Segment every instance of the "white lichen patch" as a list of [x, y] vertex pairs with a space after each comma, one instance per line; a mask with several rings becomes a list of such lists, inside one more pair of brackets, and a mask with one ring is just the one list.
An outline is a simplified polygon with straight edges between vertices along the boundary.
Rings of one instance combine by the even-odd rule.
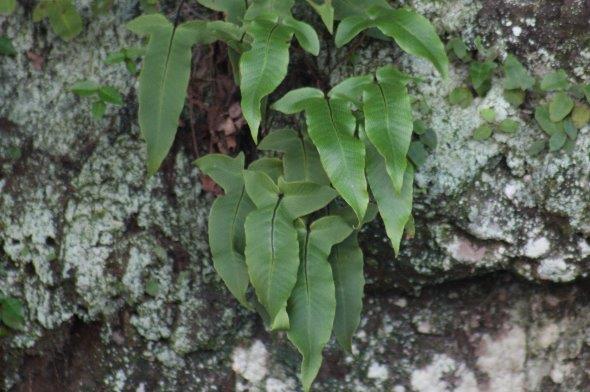
[[254, 384], [262, 382], [267, 375], [268, 371], [268, 367], [267, 363], [268, 357], [268, 352], [263, 342], [257, 340], [248, 348], [238, 347], [234, 350], [232, 356], [232, 368], [235, 372], [246, 380]]
[[578, 274], [578, 269], [576, 265], [567, 262], [561, 257], [551, 257], [542, 259], [537, 269], [537, 272], [540, 278], [544, 280], [548, 280], [556, 282], [568, 282], [574, 280]]
[[508, 329], [503, 331], [496, 336], [484, 335], [481, 340], [480, 346], [478, 351], [477, 366], [482, 372], [486, 373], [489, 378], [488, 390], [495, 391], [507, 390], [508, 391], [523, 391], [525, 383], [524, 371], [526, 356], [526, 335], [524, 330], [520, 326], [513, 325]]
[[[436, 354], [428, 365], [422, 368], [414, 370], [411, 375], [411, 386], [415, 392], [475, 392], [479, 391], [476, 379], [474, 374], [467, 366], [444, 354]], [[452, 385], [449, 381], [451, 378], [455, 380]]]
[[525, 244], [524, 249], [524, 256], [535, 259], [544, 256], [551, 248], [551, 244], [549, 240], [545, 237], [540, 237], [536, 238], [532, 238]]

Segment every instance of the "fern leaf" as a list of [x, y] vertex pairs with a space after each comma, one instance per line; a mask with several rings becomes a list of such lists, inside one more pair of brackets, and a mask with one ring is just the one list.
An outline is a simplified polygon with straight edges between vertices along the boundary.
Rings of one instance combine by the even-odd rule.
[[297, 282], [288, 303], [288, 311], [290, 322], [290, 328], [287, 334], [288, 338], [298, 349], [303, 357], [300, 376], [305, 391], [309, 391], [322, 363], [322, 352], [331, 335], [336, 309], [335, 287], [331, 269], [328, 259], [332, 246], [342, 241], [351, 233], [352, 229], [342, 218], [335, 216], [329, 216], [320, 219], [312, 224], [309, 230], [304, 232], [300, 237], [300, 253], [301, 259]]
[[335, 246], [330, 257], [330, 261], [332, 268], [336, 297], [336, 307], [334, 327], [334, 334], [340, 346], [349, 352], [352, 352], [352, 338], [360, 322], [362, 307], [362, 303], [365, 280], [363, 272], [363, 254], [358, 243], [357, 234], [354, 233], [343, 242]]
[[247, 193], [258, 209], [274, 205], [279, 201], [279, 193], [280, 191], [278, 187], [267, 174], [261, 171], [256, 171], [246, 170], [243, 174]]
[[320, 89], [305, 87], [290, 91], [272, 105], [273, 109], [282, 113], [290, 115], [304, 111], [311, 101], [318, 98], [324, 98], [324, 94]]
[[215, 11], [222, 12], [224, 13], [228, 22], [237, 23], [242, 21], [246, 10], [246, 2], [243, 0], [197, 0], [200, 4]]
[[242, 106], [243, 114], [250, 128], [253, 140], [258, 143], [258, 133], [262, 117], [261, 110], [261, 101], [278, 87], [286, 76], [289, 60], [289, 46], [293, 32], [288, 28], [280, 24], [266, 20], [256, 20], [249, 25], [248, 32], [253, 39], [251, 49], [242, 55], [239, 64], [241, 79]]
[[140, 77], [139, 96], [139, 121], [142, 134], [147, 143], [148, 167], [148, 174], [153, 175], [158, 169], [172, 146], [178, 125], [178, 120], [184, 105], [189, 78], [191, 61], [191, 46], [205, 37], [204, 29], [205, 23], [189, 22], [191, 24], [181, 25], [176, 28], [162, 15], [152, 14], [138, 17], [127, 25], [130, 30], [138, 34], [146, 34], [150, 37]]
[[375, 21], [369, 18], [365, 15], [354, 15], [346, 18], [342, 20], [338, 26], [335, 37], [335, 42], [337, 47], [339, 48], [347, 44], [359, 34], [363, 31], [367, 29], [375, 26]]
[[209, 243], [215, 269], [233, 295], [244, 307], [251, 308], [246, 298], [246, 292], [249, 285], [249, 277], [244, 257], [245, 239], [244, 224], [246, 217], [255, 207], [245, 193], [244, 182], [241, 175], [244, 165], [244, 155], [240, 154], [237, 158], [233, 159], [223, 155], [211, 154], [199, 159], [196, 163], [203, 172], [208, 175], [217, 183], [224, 188], [226, 195], [216, 199], [211, 209], [208, 223]]
[[308, 127], [309, 136], [318, 150], [322, 164], [334, 187], [342, 197], [354, 210], [360, 223], [365, 215], [369, 199], [364, 171], [365, 163], [365, 149], [363, 143], [354, 136], [356, 121], [348, 107], [346, 101], [335, 99], [328, 100], [322, 99], [316, 99], [306, 109], [306, 119]]
[[387, 83], [377, 82], [366, 87], [363, 96], [363, 110], [365, 117], [365, 131], [368, 138], [385, 160], [387, 171], [393, 183], [394, 190], [399, 193], [402, 187], [407, 163], [406, 156], [410, 145], [413, 128], [410, 99], [406, 87], [400, 83], [391, 82]]
[[394, 187], [392, 180], [388, 174], [385, 161], [372, 145], [367, 144], [367, 178], [373, 195], [377, 203], [379, 211], [385, 225], [386, 231], [394, 249], [396, 254], [399, 254], [400, 245], [403, 235], [405, 226], [410, 218], [412, 209], [414, 170], [412, 164], [407, 165], [401, 192], [397, 192]]
[[350, 77], [344, 80], [331, 89], [328, 95], [331, 98], [335, 98], [344, 99], [354, 103], [357, 107], [361, 106], [360, 98], [365, 88], [373, 83], [374, 77], [371, 75]]
[[448, 66], [449, 62], [443, 45], [434, 28], [428, 19], [417, 13], [407, 9], [401, 8], [399, 9], [389, 10], [381, 9], [378, 14], [376, 25], [382, 33], [394, 39], [401, 49], [410, 54], [430, 60], [443, 77], [448, 77]]
[[259, 171], [263, 172], [272, 179], [272, 181], [276, 183], [279, 177], [283, 175], [284, 170], [283, 163], [280, 159], [275, 158], [263, 157], [250, 164], [247, 170], [254, 171]]
[[282, 207], [280, 201], [273, 205], [251, 212], [246, 219], [245, 223], [246, 241], [245, 256], [251, 283], [259, 301], [268, 313], [270, 324], [275, 324], [275, 320], [284, 308], [296, 282], [299, 263], [299, 249], [296, 230], [291, 219]]

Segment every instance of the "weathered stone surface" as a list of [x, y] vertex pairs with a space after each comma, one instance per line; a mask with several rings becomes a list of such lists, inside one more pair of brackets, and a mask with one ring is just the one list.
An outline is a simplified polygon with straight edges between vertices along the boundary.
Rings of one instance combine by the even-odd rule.
[[[0, 289], [25, 301], [26, 330], [0, 342], [0, 390], [235, 390], [298, 391], [296, 376], [299, 356], [282, 335], [267, 335], [256, 317], [239, 308], [222, 287], [211, 266], [206, 240], [206, 218], [211, 198], [203, 193], [188, 149], [179, 142], [161, 173], [147, 180], [144, 173], [144, 150], [135, 121], [134, 80], [123, 67], [101, 64], [107, 53], [139, 42], [121, 25], [138, 11], [135, 2], [118, 2], [112, 14], [91, 19], [82, 36], [67, 44], [30, 20], [30, 7], [0, 21], [0, 30], [13, 38], [19, 55], [0, 61]], [[465, 109], [449, 106], [445, 96], [466, 79], [467, 66], [454, 64], [449, 80], [441, 81], [427, 63], [400, 54], [392, 43], [366, 41], [355, 61], [344, 61], [346, 50], [320, 56], [320, 70], [340, 66], [325, 78], [335, 82], [345, 75], [367, 72], [392, 61], [424, 79], [412, 92], [422, 104], [415, 113], [437, 132], [439, 146], [417, 174], [416, 238], [405, 241], [401, 257], [395, 260], [379, 226], [371, 227], [364, 236], [369, 283], [365, 313], [351, 356], [330, 345], [316, 390], [335, 391], [547, 391], [588, 389], [589, 301], [585, 280], [590, 259], [590, 128], [583, 128], [572, 154], [543, 154], [533, 159], [525, 152], [532, 141], [544, 136], [531, 119], [530, 106], [517, 113], [503, 98], [501, 80], [496, 79], [489, 94]], [[563, 67], [580, 81], [589, 82], [590, 49], [587, 45], [589, 4], [581, 0], [481, 0], [402, 1], [430, 17], [444, 37], [461, 35], [468, 42], [480, 34], [503, 55], [508, 51], [519, 54], [538, 76], [555, 67]], [[122, 110], [110, 109], [104, 121], [91, 120], [88, 103], [67, 91], [76, 80], [91, 78], [124, 91], [127, 104]], [[522, 127], [516, 136], [497, 135], [483, 143], [472, 140], [472, 130], [481, 123], [479, 108], [494, 107], [501, 118], [518, 116]], [[77, 6], [88, 18], [90, 1], [78, 1]], [[483, 275], [506, 270], [533, 283], [502, 274]], [[146, 285], [157, 282], [157, 292], [146, 293]], [[44, 59], [41, 69], [35, 68], [34, 56]], [[547, 282], [571, 282], [566, 285], [543, 285]]]

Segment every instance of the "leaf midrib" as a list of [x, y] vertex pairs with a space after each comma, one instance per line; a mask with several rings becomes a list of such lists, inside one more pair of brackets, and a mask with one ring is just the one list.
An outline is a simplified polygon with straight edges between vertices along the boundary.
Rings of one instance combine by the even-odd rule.
[[271, 264], [268, 275], [268, 280], [267, 291], [266, 296], [267, 304], [270, 304], [271, 292], [271, 288], [273, 285], [273, 277], [275, 272], [276, 266], [276, 261], [275, 238], [275, 231], [276, 227], [275, 224], [277, 216], [277, 212], [279, 207], [282, 200], [280, 198], [275, 205], [272, 216], [271, 221], [270, 246], [271, 250]]

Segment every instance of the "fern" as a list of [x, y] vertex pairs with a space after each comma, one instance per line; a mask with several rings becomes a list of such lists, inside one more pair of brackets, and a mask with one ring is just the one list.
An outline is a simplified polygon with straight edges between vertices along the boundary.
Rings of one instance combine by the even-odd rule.
[[[360, 322], [364, 282], [362, 253], [358, 241], [358, 234], [363, 226], [380, 214], [395, 253], [399, 253], [404, 229], [413, 223], [411, 217], [415, 163], [424, 159], [419, 149], [423, 142], [412, 141], [413, 123], [407, 85], [417, 80], [390, 65], [377, 69], [374, 74], [354, 76], [344, 80], [326, 93], [316, 88], [304, 87], [290, 91], [270, 107], [287, 115], [304, 112], [306, 130], [283, 129], [271, 131], [259, 142], [258, 149], [274, 154], [253, 161], [246, 167], [243, 152], [234, 159], [213, 153], [196, 161], [199, 168], [223, 188], [224, 194], [214, 201], [209, 218], [209, 241], [214, 267], [231, 292], [244, 307], [258, 311], [270, 330], [285, 330], [289, 339], [302, 355], [301, 378], [304, 390], [309, 391], [321, 365], [323, 349], [333, 333], [341, 346], [350, 352], [354, 333]], [[184, 103], [189, 76], [192, 46], [221, 40], [227, 44], [229, 58], [241, 91], [242, 112], [254, 141], [258, 143], [269, 97], [287, 76], [292, 38], [313, 57], [321, 51], [318, 35], [310, 25], [294, 18], [291, 12], [295, 0], [197, 0], [200, 4], [225, 15], [225, 21], [194, 21], [175, 25], [159, 14], [143, 15], [128, 24], [132, 31], [149, 37], [140, 77], [140, 128], [147, 145], [149, 174], [155, 173], [172, 146]], [[448, 63], [443, 46], [429, 22], [411, 10], [391, 8], [385, 0], [371, 0], [362, 4], [351, 0], [305, 0], [332, 33], [335, 20], [340, 20], [335, 35], [336, 46], [342, 46], [367, 29], [368, 34], [389, 37], [408, 53], [428, 59], [445, 76]]]

